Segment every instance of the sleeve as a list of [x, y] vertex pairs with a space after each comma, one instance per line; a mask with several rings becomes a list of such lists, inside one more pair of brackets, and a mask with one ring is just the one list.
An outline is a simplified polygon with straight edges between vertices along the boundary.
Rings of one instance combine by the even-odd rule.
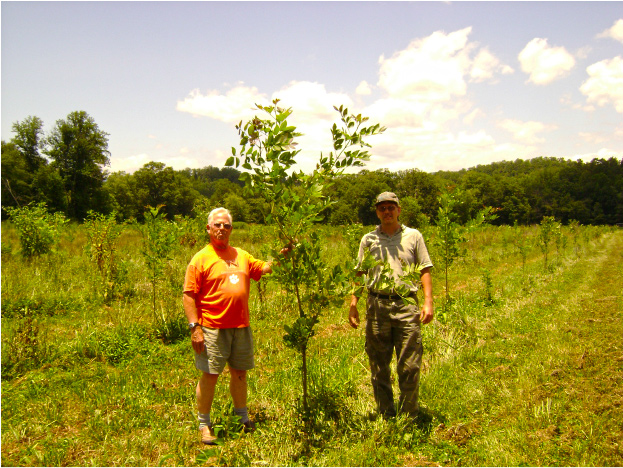
[[191, 262], [188, 266], [186, 271], [184, 284], [183, 288], [183, 292], [187, 292], [198, 293], [200, 289], [200, 273], [197, 269], [195, 265]]
[[361, 240], [360, 243], [357, 259], [357, 263], [355, 269], [355, 270], [359, 270], [360, 267], [364, 257], [365, 249], [367, 245], [367, 240], [366, 242], [367, 235], [364, 235]]
[[416, 239], [416, 263], [420, 264], [424, 268], [433, 267], [433, 264], [430, 258], [423, 236], [418, 232]]
[[267, 262], [257, 259], [245, 252], [248, 258], [249, 272], [249, 277], [256, 281], [260, 280], [262, 276], [262, 271]]

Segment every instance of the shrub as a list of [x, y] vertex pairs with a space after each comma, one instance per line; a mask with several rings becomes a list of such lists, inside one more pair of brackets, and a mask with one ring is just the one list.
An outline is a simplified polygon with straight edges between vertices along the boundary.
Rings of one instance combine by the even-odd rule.
[[23, 255], [28, 258], [48, 253], [60, 240], [61, 229], [67, 221], [62, 213], [57, 212], [53, 214], [48, 213], [45, 202], [34, 205], [30, 205], [18, 208], [8, 207], [4, 208], [18, 231]]

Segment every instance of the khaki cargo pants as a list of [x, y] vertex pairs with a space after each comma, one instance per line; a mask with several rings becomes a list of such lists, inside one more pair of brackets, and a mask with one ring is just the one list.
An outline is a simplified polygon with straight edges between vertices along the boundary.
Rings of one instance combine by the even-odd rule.
[[420, 312], [418, 306], [405, 305], [400, 298], [396, 300], [380, 298], [369, 294], [367, 304], [366, 343], [365, 348], [368, 355], [371, 371], [371, 380], [378, 411], [384, 417], [391, 417], [396, 415], [396, 409], [394, 405], [390, 364], [395, 350], [397, 358], [397, 370], [400, 395], [398, 411], [413, 415], [417, 414], [420, 370], [423, 350], [420, 328]]

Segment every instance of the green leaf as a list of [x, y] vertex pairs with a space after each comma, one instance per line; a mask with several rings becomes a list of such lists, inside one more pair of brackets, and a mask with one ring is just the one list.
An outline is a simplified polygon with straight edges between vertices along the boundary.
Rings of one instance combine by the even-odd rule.
[[234, 165], [235, 158], [234, 156], [230, 156], [225, 163], [225, 166], [229, 167]]

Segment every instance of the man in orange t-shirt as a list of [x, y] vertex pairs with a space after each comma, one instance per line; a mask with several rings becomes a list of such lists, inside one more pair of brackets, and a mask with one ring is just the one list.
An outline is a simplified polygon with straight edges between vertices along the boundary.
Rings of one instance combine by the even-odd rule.
[[184, 285], [183, 303], [191, 331], [192, 346], [195, 352], [195, 365], [202, 373], [196, 391], [199, 425], [202, 443], [213, 445], [217, 441], [210, 418], [210, 413], [218, 378], [228, 362], [231, 375], [230, 388], [236, 414], [240, 416], [246, 432], [255, 429], [247, 414], [247, 371], [254, 367], [252, 334], [249, 324], [249, 308], [248, 304], [250, 279], [257, 281], [265, 274], [272, 271], [270, 263], [255, 259], [244, 250], [230, 246], [229, 241], [232, 229], [232, 218], [230, 212], [224, 208], [218, 208], [209, 213], [207, 228], [210, 238], [210, 244], [196, 254], [187, 267]]

